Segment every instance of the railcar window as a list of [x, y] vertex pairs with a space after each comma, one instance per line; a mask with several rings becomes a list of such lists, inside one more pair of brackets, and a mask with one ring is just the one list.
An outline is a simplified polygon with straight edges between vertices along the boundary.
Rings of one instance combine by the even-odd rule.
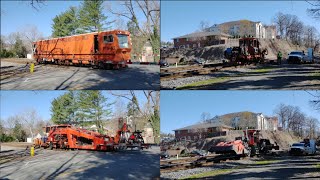
[[106, 35], [108, 36], [104, 36], [104, 43], [109, 43], [113, 42], [113, 36], [111, 35]]
[[128, 35], [120, 34], [118, 34], [117, 37], [118, 37], [119, 47], [122, 48], [128, 48]]

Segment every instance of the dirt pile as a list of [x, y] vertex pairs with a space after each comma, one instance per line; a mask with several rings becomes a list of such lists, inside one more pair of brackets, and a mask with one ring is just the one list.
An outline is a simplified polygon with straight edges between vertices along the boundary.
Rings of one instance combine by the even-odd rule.
[[260, 47], [264, 49], [265, 48], [267, 48], [268, 52], [268, 55], [265, 57], [268, 59], [276, 59], [277, 55], [278, 52], [281, 51], [284, 58], [286, 58], [288, 53], [289, 54], [292, 50], [293, 51], [299, 50], [307, 52], [307, 50], [305, 47], [297, 45], [293, 45], [293, 44], [285, 40], [280, 39], [261, 39], [259, 40], [260, 44]]
[[180, 63], [184, 61], [190, 61], [194, 59], [200, 58], [206, 60], [219, 60], [224, 58], [224, 51], [226, 48], [226, 46], [207, 46], [209, 47], [190, 49], [174, 49], [174, 48], [161, 51], [161, 57], [163, 57], [167, 59], [174, 58], [179, 58], [179, 61]]
[[[234, 131], [229, 131], [228, 135], [219, 137], [208, 138], [192, 142], [191, 141], [181, 142], [176, 142], [176, 144], [171, 144], [171, 147], [179, 147], [179, 149], [183, 149], [180, 147], [184, 147], [190, 151], [194, 149], [206, 150], [210, 149], [210, 147], [219, 143], [220, 142], [225, 142], [234, 141], [236, 137], [243, 137], [244, 135], [243, 131], [241, 130], [232, 130]], [[279, 145], [280, 149], [288, 149], [292, 143], [301, 141], [301, 139], [293, 135], [289, 132], [278, 131], [272, 132], [274, 131], [261, 131], [261, 138], [265, 139], [269, 139], [271, 143], [275, 144], [275, 142]]]

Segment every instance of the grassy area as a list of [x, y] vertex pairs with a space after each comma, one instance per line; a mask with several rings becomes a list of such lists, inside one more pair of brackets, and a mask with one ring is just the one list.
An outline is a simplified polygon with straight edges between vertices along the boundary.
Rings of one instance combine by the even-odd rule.
[[264, 165], [271, 164], [279, 162], [278, 160], [261, 160], [263, 161], [258, 161], [254, 164], [259, 165]]
[[193, 88], [207, 85], [211, 85], [217, 83], [223, 82], [228, 80], [231, 78], [227, 77], [218, 77], [220, 78], [215, 78], [202, 81], [200, 81], [192, 83], [182, 86], [181, 86], [176, 89], [180, 90]]
[[271, 68], [264, 68], [260, 69], [255, 69], [250, 72], [257, 73], [267, 73], [271, 71], [273, 69]]
[[312, 73], [311, 76], [316, 77], [320, 77], [320, 72], [314, 72], [316, 73]]
[[232, 171], [233, 170], [235, 169], [219, 169], [217, 170], [205, 172], [198, 174], [193, 175], [186, 178], [182, 178], [185, 179], [194, 179], [199, 178], [210, 177], [219, 175], [228, 173]]
[[316, 164], [318, 165], [315, 165], [315, 167], [320, 169], [320, 164]]

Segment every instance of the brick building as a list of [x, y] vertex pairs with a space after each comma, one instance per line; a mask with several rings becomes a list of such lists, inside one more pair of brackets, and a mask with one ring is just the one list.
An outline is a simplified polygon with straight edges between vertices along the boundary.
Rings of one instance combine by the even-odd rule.
[[182, 139], [191, 140], [195, 140], [209, 137], [224, 136], [232, 129], [234, 129], [231, 127], [219, 122], [214, 122], [216, 123], [209, 122], [211, 123], [200, 123], [192, 125], [182, 128], [174, 130], [175, 134], [175, 138], [180, 140]]
[[230, 39], [231, 35], [219, 32], [196, 32], [194, 33], [193, 33], [178, 37], [174, 38], [173, 37], [174, 43], [174, 47], [177, 48], [193, 48], [209, 46], [214, 45], [225, 44], [229, 37]]

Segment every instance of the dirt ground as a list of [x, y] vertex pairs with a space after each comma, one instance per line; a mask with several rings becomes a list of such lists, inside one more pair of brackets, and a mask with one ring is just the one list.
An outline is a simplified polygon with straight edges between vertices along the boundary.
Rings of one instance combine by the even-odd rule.
[[140, 65], [130, 64], [127, 69], [115, 70], [103, 70], [86, 67], [65, 66], [49, 65], [39, 65], [35, 66], [35, 73], [30, 73], [26, 67], [26, 62], [32, 62], [25, 59], [1, 59], [1, 89], [6, 90], [74, 90], [116, 90], [120, 89], [125, 90], [139, 90], [160, 89], [160, 83], [159, 76], [160, 70], [159, 66], [153, 65]]
[[190, 77], [183, 78], [179, 78], [172, 80], [165, 81], [161, 81], [161, 88], [166, 89], [201, 89], [224, 90], [245, 90], [268, 89], [299, 90], [304, 89], [320, 89], [320, 64], [283, 64], [281, 65], [270, 65], [260, 66], [253, 68], [247, 68], [243, 67], [232, 70], [223, 71], [223, 70], [206, 75], [201, 75]]
[[[62, 179], [141, 179], [154, 179], [160, 177], [159, 160], [159, 154], [160, 150], [159, 147], [152, 147], [151, 149], [145, 150], [131, 150], [115, 152], [103, 152], [79, 150], [77, 151], [64, 151], [36, 149], [34, 158], [32, 157], [24, 150], [18, 150], [7, 152], [1, 152], [0, 165], [0, 179]], [[9, 153], [19, 154], [13, 157], [5, 156]], [[8, 157], [10, 161], [5, 161], [3, 160]]]
[[315, 156], [296, 156], [298, 157], [286, 156], [277, 158], [273, 158], [270, 162], [266, 161], [266, 164], [252, 164], [240, 169], [234, 170], [226, 174], [215, 176], [214, 175], [214, 179], [320, 179], [320, 153]]
[[292, 179], [320, 179], [320, 155], [319, 151], [317, 155], [303, 156], [289, 156], [285, 155], [278, 157], [274, 157], [270, 156], [268, 157], [252, 158], [248, 158], [235, 161], [230, 161], [213, 164], [212, 166], [202, 167], [191, 169], [181, 170], [173, 172], [165, 173], [161, 172], [161, 179], [182, 179], [180, 178], [188, 179], [219, 179], [223, 180], [236, 179]]

